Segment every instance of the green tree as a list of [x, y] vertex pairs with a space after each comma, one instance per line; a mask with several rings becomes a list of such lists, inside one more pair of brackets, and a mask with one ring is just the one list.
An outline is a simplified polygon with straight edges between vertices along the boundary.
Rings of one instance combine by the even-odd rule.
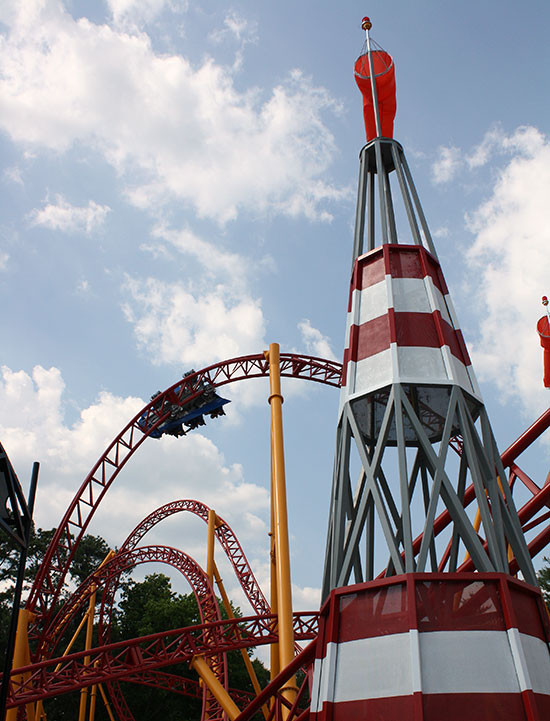
[[[547, 566], [542, 567], [537, 574], [537, 578], [546, 604], [550, 607], [550, 565], [545, 565]], [[544, 556], [543, 560], [546, 564], [550, 564], [550, 559]]]
[[[170, 579], [163, 574], [155, 573], [138, 582], [123, 576], [119, 601], [114, 609], [112, 624], [112, 641], [136, 638], [170, 629], [201, 624], [199, 611], [194, 594], [178, 594], [173, 591]], [[150, 721], [193, 721], [200, 719], [202, 700], [126, 682], [121, 684], [125, 698], [136, 719], [146, 718]], [[0, 599], [0, 654], [5, 654], [7, 630], [11, 611], [11, 597], [18, 561], [18, 550], [5, 538], [0, 538]], [[106, 541], [98, 536], [86, 535], [81, 541], [71, 567], [65, 588], [61, 596], [60, 603], [67, 597], [69, 588], [80, 585], [100, 564], [109, 550]], [[28, 590], [42, 562], [56, 529], [44, 530], [39, 528], [33, 532], [26, 569], [26, 585]], [[75, 692], [48, 700], [44, 705], [48, 718], [58, 721], [73, 720], [78, 713], [79, 693]], [[252, 687], [240, 651], [228, 653], [229, 687], [252, 691]], [[84, 609], [71, 622], [56, 650], [60, 653], [72, 635], [84, 613]], [[187, 664], [177, 664], [164, 670], [170, 673], [196, 679], [196, 675]], [[261, 686], [268, 682], [268, 672], [259, 661], [253, 660]], [[108, 714], [98, 699], [96, 710], [96, 721], [108, 721]], [[82, 633], [72, 650], [81, 650], [85, 641]], [[233, 608], [234, 615], [241, 616], [240, 609]], [[222, 618], [227, 616], [222, 609]]]

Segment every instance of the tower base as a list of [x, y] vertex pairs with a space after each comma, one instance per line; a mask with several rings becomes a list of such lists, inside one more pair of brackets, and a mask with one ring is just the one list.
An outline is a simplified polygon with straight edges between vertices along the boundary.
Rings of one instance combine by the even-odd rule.
[[311, 698], [311, 719], [317, 721], [465, 721], [543, 721], [550, 718], [550, 660], [548, 615], [539, 589], [501, 573], [423, 573], [400, 575], [333, 590], [322, 608]]

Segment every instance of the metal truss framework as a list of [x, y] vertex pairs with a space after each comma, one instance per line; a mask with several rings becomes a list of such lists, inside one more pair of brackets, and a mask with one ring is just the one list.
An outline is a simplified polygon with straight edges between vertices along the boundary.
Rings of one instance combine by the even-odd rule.
[[[75, 549], [80, 537], [72, 534], [78, 529], [83, 533], [96, 507], [118, 472], [147, 435], [136, 423], [143, 414], [143, 410], [125, 428], [113, 442], [88, 476], [68, 510], [58, 531], [57, 546], [49, 555], [52, 570], [44, 563], [42, 575], [47, 592], [42, 596], [40, 587], [35, 583], [33, 590], [35, 599], [50, 600], [55, 596], [56, 581], [62, 583], [60, 571], [65, 574], [70, 563], [67, 558]], [[550, 409], [538, 419], [502, 456], [503, 467], [509, 470], [508, 487], [512, 490], [517, 479], [534, 495], [519, 511], [520, 521], [525, 531], [543, 522], [550, 513], [534, 518], [541, 508], [550, 505], [550, 485], [547, 480], [542, 489], [516, 465], [517, 456], [550, 426]], [[66, 670], [40, 687], [40, 679], [45, 680], [60, 659], [45, 661], [27, 668], [28, 672], [36, 675], [10, 699], [10, 706], [26, 703], [31, 692], [35, 700], [96, 683], [87, 675], [93, 671], [78, 661], [76, 654], [65, 658], [70, 663]], [[168, 660], [164, 658], [153, 668], [133, 665], [132, 673], [121, 672], [120, 660], [125, 654], [119, 654], [113, 667], [108, 656], [101, 656], [101, 649], [96, 649], [95, 671], [105, 683], [115, 678], [109, 671], [114, 670], [117, 678], [139, 682], [148, 674], [148, 682], [159, 687], [177, 687], [181, 678], [161, 673], [155, 669], [187, 659]], [[306, 378], [338, 387], [340, 383], [341, 365], [319, 359], [281, 354], [281, 373], [286, 376]], [[263, 363], [263, 356], [257, 355], [225, 362], [195, 374], [197, 386], [206, 372], [213, 374], [209, 378], [216, 379], [214, 368], [221, 368], [219, 385], [244, 378], [267, 375], [267, 364]], [[272, 643], [275, 637], [272, 626], [269, 632], [265, 627], [255, 636], [249, 635], [244, 641], [239, 632], [232, 648]], [[309, 614], [314, 623], [301, 622], [295, 630], [297, 641], [315, 637], [316, 614]], [[550, 525], [547, 525], [529, 545], [531, 557], [539, 552], [550, 540]], [[454, 520], [446, 508], [434, 521], [433, 530], [434, 539]], [[141, 652], [132, 650], [139, 648], [144, 639], [134, 639], [127, 647], [127, 660], [141, 659]], [[464, 508], [476, 498], [476, 489], [473, 483], [465, 488], [462, 501]], [[252, 619], [240, 619], [232, 623], [242, 623], [243, 629], [248, 635], [256, 622], [261, 624], [263, 616]], [[459, 453], [463, 451], [463, 439], [456, 435], [450, 438], [450, 446]], [[194, 638], [200, 631], [200, 626], [188, 630], [189, 648], [197, 649]], [[450, 562], [450, 543], [439, 563], [439, 571]], [[413, 553], [418, 555], [423, 539], [422, 533], [413, 542]], [[473, 570], [473, 561], [470, 557], [457, 570], [462, 571]], [[100, 478], [104, 480], [104, 490], [94, 496]], [[200, 651], [206, 655], [215, 651], [205, 643]], [[517, 563], [514, 558], [510, 564], [510, 572], [517, 571]], [[163, 417], [159, 417], [154, 426], [162, 424]], [[164, 393], [182, 385], [180, 381]], [[56, 558], [65, 564], [55, 566]], [[105, 668], [101, 667], [101, 658], [105, 658]], [[24, 669], [15, 669], [14, 674], [18, 674]], [[163, 655], [161, 650], [154, 663]], [[249, 717], [241, 714], [242, 720]], [[30, 688], [38, 682], [38, 687]], [[67, 537], [69, 542], [63, 545]]]
[[[259, 615], [270, 614], [270, 608], [256, 580], [240, 544], [234, 533], [227, 523], [218, 516], [218, 523], [214, 532], [232, 565], [238, 580], [254, 611]], [[180, 512], [191, 512], [208, 524], [209, 507], [199, 501], [184, 499], [166, 504], [152, 512], [135, 527], [119, 549], [118, 554], [133, 550], [150, 530], [164, 519]], [[98, 625], [98, 645], [103, 645], [110, 642], [111, 619], [115, 598], [119, 585], [120, 575], [112, 574], [105, 584], [100, 609]], [[118, 683], [110, 681], [108, 689], [113, 705], [116, 709], [119, 721], [133, 721], [133, 716], [126, 703]], [[195, 697], [204, 695], [204, 689], [192, 686], [191, 682], [183, 686], [184, 690], [179, 692]], [[155, 686], [155, 677], [160, 672], [150, 672], [147, 676], [147, 681], [131, 678], [130, 681]], [[183, 677], [170, 676], [170, 690], [179, 688], [177, 680]], [[229, 694], [238, 705], [238, 697], [244, 693], [232, 690]], [[158, 688], [164, 688], [165, 673], [164, 677], [159, 676]], [[212, 717], [212, 710], [209, 705], [208, 716]], [[194, 588], [195, 596], [200, 589]], [[208, 620], [201, 615], [202, 621]], [[191, 693], [187, 694], [187, 689], [191, 689]]]
[[[217, 521], [214, 533], [232, 566], [236, 576], [253, 610], [260, 615], [270, 613], [270, 607], [259, 585], [256, 580], [242, 548], [236, 536], [230, 526], [217, 514]], [[137, 546], [146, 533], [153, 527], [164, 519], [176, 513], [185, 511], [192, 513], [208, 524], [208, 514], [211, 509], [202, 502], [190, 499], [184, 499], [171, 502], [157, 509], [147, 516], [130, 534], [121, 547], [121, 550], [131, 549]]]
[[[70, 620], [87, 601], [91, 593], [98, 587], [106, 589], [102, 604], [102, 612], [106, 596], [112, 598], [118, 586], [118, 582], [122, 573], [142, 563], [153, 562], [166, 563], [180, 571], [190, 584], [198, 604], [201, 623], [209, 623], [221, 620], [219, 609], [213, 589], [207, 576], [197, 563], [185, 553], [173, 548], [162, 546], [147, 546], [118, 552], [116, 556], [87, 579], [71, 597], [58, 613], [53, 624], [55, 632], [48, 640], [48, 651], [53, 650]], [[227, 668], [226, 659], [223, 653], [209, 656], [209, 664], [217, 679], [223, 686], [227, 688]], [[120, 691], [110, 682], [109, 689], [112, 702], [121, 721], [133, 719]], [[216, 700], [208, 693], [204, 699], [208, 706], [209, 719], [222, 721], [223, 711]], [[101, 631], [99, 635], [99, 645], [103, 645]]]
[[[158, 395], [132, 419], [112, 442], [89, 473], [67, 510], [48, 549], [25, 606], [36, 615], [37, 621], [30, 634], [38, 639], [37, 650], [38, 655], [43, 638], [51, 623], [53, 611], [77, 547], [89, 524], [94, 513], [121, 469], [146, 438], [168, 418], [172, 407], [176, 405], [183, 407], [201, 395], [207, 386], [219, 387], [232, 382], [252, 378], [269, 376], [269, 365], [262, 353], [223, 361], [196, 372], [180, 380]], [[340, 385], [342, 368], [340, 363], [309, 356], [293, 354], [280, 354], [280, 371], [283, 376], [309, 380], [336, 387]]]
[[[518, 456], [550, 427], [550, 408], [501, 455], [502, 466], [509, 471], [508, 484], [512, 489], [517, 479], [531, 491], [533, 497], [519, 509], [519, 517], [524, 530], [529, 526], [535, 527], [546, 520], [547, 513], [535, 519], [536, 514], [543, 508], [550, 505], [550, 475], [541, 489], [517, 464]], [[66, 658], [73, 669], [66, 669], [61, 679], [49, 681], [41, 688], [39, 679], [49, 677], [49, 670], [57, 665], [58, 659], [28, 667], [29, 674], [36, 672], [33, 683], [38, 683], [38, 687], [13, 690], [9, 702], [10, 706], [25, 704], [21, 698], [20, 693], [34, 693], [33, 699], [45, 699], [58, 693], [81, 688], [85, 685], [92, 685], [87, 676], [92, 671], [82, 663], [83, 652]], [[155, 669], [145, 669], [134, 666], [131, 673], [119, 678], [138, 683], [144, 683], [184, 693], [188, 691], [193, 695], [193, 689], [184, 678], [162, 673]], [[249, 706], [242, 713], [238, 721], [246, 721], [256, 709], [258, 700], [262, 702], [282, 686], [295, 671], [295, 668], [283, 670], [274, 682]], [[532, 557], [550, 541], [550, 525], [547, 524], [528, 546]], [[301, 619], [300, 631], [305, 635], [297, 634], [297, 639], [315, 638], [316, 615], [310, 615], [310, 624]], [[441, 533], [452, 521], [449, 511], [445, 510], [434, 521], [434, 535]], [[471, 483], [464, 491], [464, 507], [468, 506], [475, 497], [475, 487]], [[266, 639], [266, 627], [252, 639], [249, 635], [250, 645], [273, 642]], [[244, 619], [242, 631], [249, 634], [256, 619]], [[462, 440], [456, 436], [450, 444], [459, 454], [462, 450]], [[457, 571], [472, 571], [473, 564], [470, 558], [459, 567]], [[145, 639], [136, 639], [126, 647], [128, 659], [132, 653], [129, 649], [140, 645]], [[422, 534], [413, 543], [414, 552], [418, 553], [422, 540]], [[439, 564], [444, 566], [449, 562], [449, 548]], [[199, 631], [195, 627], [186, 630], [193, 639]], [[102, 680], [108, 684], [110, 678], [108, 668], [102, 675]], [[50, 689], [59, 682], [63, 682], [63, 691]], [[14, 669], [13, 674], [19, 676], [24, 669]], [[235, 647], [243, 645], [241, 636], [235, 643]], [[234, 698], [238, 701], [246, 702], [246, 696]], [[511, 561], [511, 572], [518, 570]], [[241, 620], [234, 620], [234, 625]], [[30, 679], [27, 686], [32, 686]]]
[[[134, 675], [179, 663], [189, 663], [194, 655], [202, 655], [206, 657], [244, 648], [277, 643], [276, 616], [270, 615], [234, 619], [180, 629], [176, 629], [132, 640], [94, 648], [58, 658], [52, 658], [15, 670], [18, 675], [27, 675], [26, 679], [14, 689], [12, 685], [7, 707], [19, 706], [106, 681], [127, 679]], [[315, 639], [318, 632], [318, 612], [302, 612], [293, 614], [295, 639], [305, 641]]]
[[[375, 578], [375, 550], [374, 537], [375, 517], [380, 521], [389, 559], [384, 575], [439, 570], [440, 559], [435, 541], [437, 527], [434, 522], [440, 501], [445, 505], [447, 522], [454, 525], [447, 570], [457, 571], [459, 543], [463, 543], [475, 568], [485, 572], [509, 572], [507, 550], [509, 545], [526, 580], [536, 585], [534, 571], [508, 484], [497, 481], [505, 478], [504, 470], [484, 407], [468, 402], [461, 388], [455, 385], [449, 389], [449, 400], [437, 451], [421, 413], [413, 407], [414, 392], [409, 388], [396, 383], [390, 389], [379, 433], [373, 441], [362, 431], [352, 403], [346, 403], [339, 426], [323, 589], [324, 598], [332, 588], [348, 585], [353, 571], [357, 583]], [[472, 495], [477, 501], [485, 535], [484, 544], [464, 510], [467, 477], [472, 481]], [[462, 436], [458, 480], [454, 484], [446, 467], [450, 438], [458, 433]], [[398, 507], [384, 471], [385, 455], [394, 446], [400, 487], [392, 489], [401, 502]], [[419, 543], [413, 543], [411, 509], [415, 494], [420, 495], [424, 515], [422, 535]], [[352, 438], [356, 445], [362, 469], [357, 487], [352, 491], [349, 468]], [[408, 464], [407, 447], [414, 448], [414, 461]], [[367, 550], [361, 552], [363, 539]]]

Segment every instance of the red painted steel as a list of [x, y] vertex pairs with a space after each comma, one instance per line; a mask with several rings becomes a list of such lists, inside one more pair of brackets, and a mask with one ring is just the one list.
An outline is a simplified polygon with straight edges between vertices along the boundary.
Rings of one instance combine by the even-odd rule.
[[[503, 716], [511, 721], [542, 721], [550, 707], [550, 656], [548, 652], [549, 622], [540, 591], [505, 574], [489, 573], [408, 574], [334, 590], [322, 608], [316, 652], [315, 680], [312, 692], [311, 719], [337, 721], [352, 718], [383, 718], [387, 721], [415, 718], [433, 721], [443, 718], [497, 718], [494, 709], [507, 709]], [[499, 666], [498, 674], [486, 667], [486, 644], [503, 654], [494, 660]], [[467, 656], [474, 671], [464, 673], [465, 652], [461, 642], [469, 649]], [[361, 672], [357, 670], [358, 647], [361, 651]], [[443, 698], [448, 709], [443, 714]], [[382, 678], [386, 669], [387, 682]]]
[[[148, 546], [119, 551], [115, 557], [88, 578], [71, 597], [58, 613], [52, 624], [54, 632], [46, 638], [43, 648], [51, 654], [67, 625], [77, 612], [86, 604], [94, 586], [106, 589], [102, 601], [102, 611], [106, 597], [112, 600], [118, 587], [118, 580], [123, 572], [143, 563], [156, 562], [169, 564], [181, 572], [190, 584], [196, 599], [202, 624], [221, 620], [220, 612], [213, 589], [207, 576], [197, 563], [185, 553], [173, 548], [162, 546]], [[209, 656], [209, 663], [215, 675], [223, 686], [227, 687], [227, 668], [226, 659], [223, 654]], [[122, 695], [113, 683], [108, 685], [113, 704], [120, 719], [132, 719], [132, 715], [121, 700]], [[208, 694], [208, 708], [211, 721], [223, 721], [223, 711], [216, 700]], [[99, 645], [104, 645], [101, 627], [98, 633]]]
[[[235, 650], [274, 643], [278, 638], [275, 626], [276, 616], [255, 616], [222, 621], [180, 629], [175, 629], [140, 638], [99, 647], [58, 658], [52, 658], [11, 671], [13, 676], [29, 672], [29, 677], [15, 690], [11, 686], [8, 707], [18, 706], [110, 680], [125, 679], [144, 670], [153, 670], [178, 663], [189, 663], [194, 655], [202, 654], [206, 657]], [[306, 641], [316, 638], [318, 631], [318, 612], [300, 612], [293, 615], [294, 636], [298, 640]], [[90, 657], [88, 665], [83, 664], [86, 657]]]
[[[37, 621], [30, 634], [38, 637], [37, 650], [39, 654], [43, 635], [50, 626], [54, 608], [77, 547], [89, 524], [94, 513], [121, 469], [150, 433], [161, 425], [168, 416], [170, 409], [174, 404], [182, 406], [200, 396], [206, 384], [217, 388], [231, 382], [257, 377], [266, 377], [269, 373], [269, 366], [262, 353], [233, 359], [214, 364], [180, 380], [158, 395], [131, 420], [113, 441], [91, 470], [67, 510], [47, 551], [30, 593], [26, 606], [36, 614]], [[339, 387], [341, 378], [341, 364], [316, 357], [293, 354], [280, 354], [280, 375], [308, 380]]]
[[[257, 615], [270, 614], [270, 608], [256, 580], [238, 540], [230, 527], [219, 515], [215, 533], [233, 567], [238, 580]], [[198, 501], [186, 499], [168, 503], [154, 511], [136, 526], [121, 546], [118, 554], [134, 549], [147, 533], [150, 530], [164, 519], [176, 513], [186, 511], [191, 512], [208, 524], [209, 507]], [[98, 623], [98, 645], [103, 645], [110, 642], [110, 635], [112, 612], [121, 576], [115, 573], [105, 582]], [[117, 683], [111, 682], [108, 686], [108, 690], [120, 721], [133, 721], [133, 717], [123, 700], [123, 695]], [[154, 685], [154, 674], [150, 674], [150, 685]], [[208, 708], [209, 716], [212, 717], [212, 709]]]
[[[243, 591], [255, 612], [260, 615], [270, 613], [270, 607], [259, 585], [256, 580], [242, 548], [236, 536], [226, 521], [217, 514], [217, 523], [214, 533], [232, 566]], [[206, 523], [208, 523], [208, 514], [211, 509], [205, 504], [199, 501], [187, 499], [171, 502], [155, 510], [146, 518], [131, 532], [120, 550], [134, 548], [151, 528], [165, 518], [182, 511], [190, 512], [202, 519]]]

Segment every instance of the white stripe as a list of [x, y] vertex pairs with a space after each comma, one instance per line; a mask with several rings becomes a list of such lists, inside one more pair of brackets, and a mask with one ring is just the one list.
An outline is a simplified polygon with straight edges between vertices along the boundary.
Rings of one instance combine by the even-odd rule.
[[530, 686], [535, 693], [550, 695], [550, 653], [548, 645], [540, 639], [526, 634], [518, 633], [526, 664]]
[[410, 639], [411, 667], [411, 679], [412, 691], [413, 693], [422, 691], [422, 676], [421, 667], [420, 644], [419, 633], [417, 629], [411, 629], [409, 633]]
[[420, 633], [420, 641], [422, 669], [423, 693], [519, 693], [520, 689], [506, 631], [478, 631], [443, 631]]
[[360, 325], [386, 314], [389, 308], [394, 308], [395, 312], [420, 312], [429, 314], [439, 310], [443, 319], [453, 326], [447, 307], [446, 298], [434, 284], [430, 275], [423, 278], [394, 278], [388, 274], [382, 281], [361, 290], [356, 289], [352, 291], [351, 311], [355, 318], [354, 322]]
[[435, 309], [431, 303], [427, 293], [426, 286], [423, 278], [391, 278], [393, 293], [394, 308], [396, 312], [417, 312], [430, 313]]
[[347, 642], [339, 645], [333, 701], [337, 702], [405, 695], [409, 695], [413, 692], [411, 680], [410, 645], [409, 633], [404, 633]]
[[[346, 386], [342, 388], [342, 403], [349, 398], [363, 395], [393, 383], [442, 384], [457, 384], [470, 394], [480, 397], [477, 387], [471, 383], [468, 368], [450, 352], [446, 345], [442, 349], [391, 344], [389, 348], [369, 357], [356, 362], [350, 361], [347, 366]], [[445, 353], [447, 364], [443, 361]]]
[[324, 702], [340, 702], [408, 695], [420, 691], [424, 694], [499, 693], [517, 693], [531, 689], [536, 693], [550, 695], [550, 655], [548, 646], [538, 638], [518, 633], [516, 628], [509, 631], [439, 631], [418, 633], [415, 629], [410, 632], [355, 640], [337, 644], [328, 644], [325, 659], [315, 662], [311, 711], [319, 713]]
[[356, 319], [356, 324], [361, 325], [376, 318], [387, 314], [388, 310], [388, 299], [386, 283], [385, 279], [363, 290], [354, 290], [352, 293], [352, 300], [351, 311]]

